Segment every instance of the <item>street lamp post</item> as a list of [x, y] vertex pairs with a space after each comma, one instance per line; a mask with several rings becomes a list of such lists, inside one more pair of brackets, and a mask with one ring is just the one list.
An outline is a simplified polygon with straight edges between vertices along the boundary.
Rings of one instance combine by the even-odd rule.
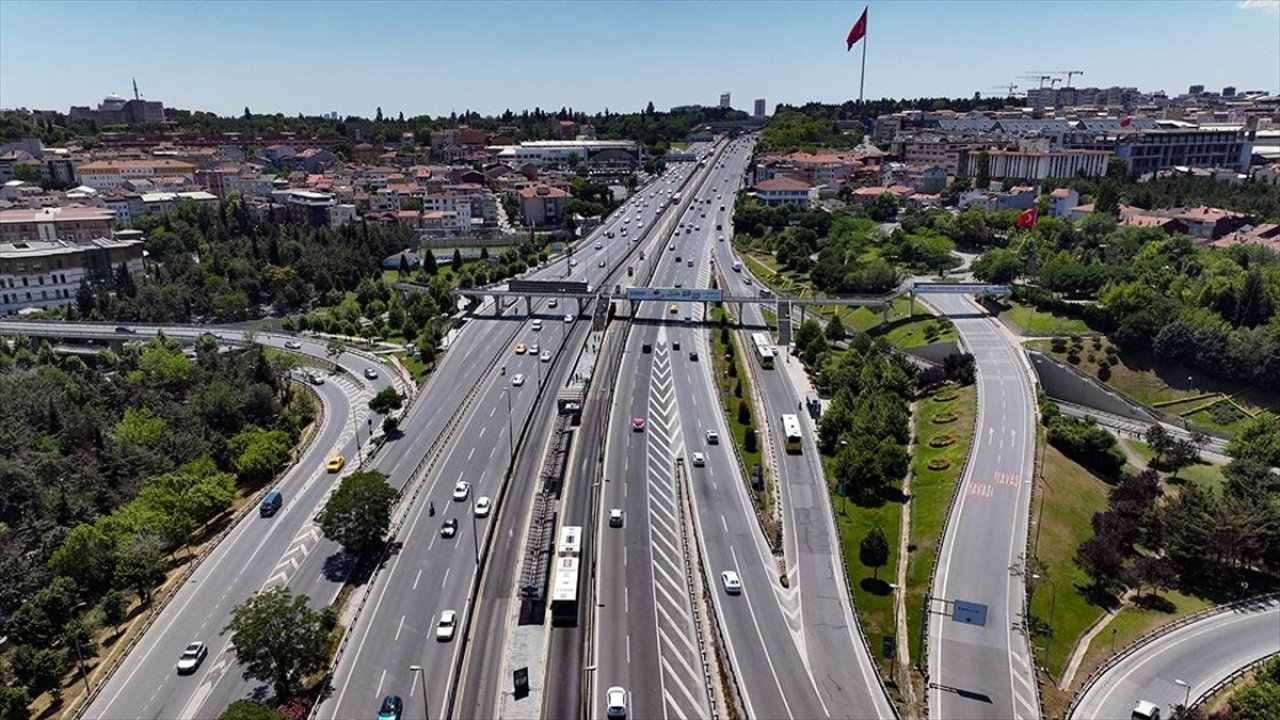
[[1175, 684], [1176, 684], [1185, 688], [1184, 701], [1183, 706], [1184, 710], [1189, 706], [1189, 696], [1191, 689], [1190, 684], [1180, 679], [1175, 679]]
[[421, 676], [423, 687], [423, 692], [424, 720], [429, 720], [429, 706], [427, 696], [427, 686], [426, 686], [424, 669], [420, 666], [416, 665], [411, 665], [408, 669], [413, 673], [415, 673], [415, 681], [417, 676]]
[[475, 564], [478, 568], [479, 563], [478, 544], [478, 530], [476, 518], [474, 499], [471, 508], [471, 512], [473, 528], [473, 546], [475, 557]]
[[1042, 580], [1049, 583], [1052, 591], [1051, 596], [1051, 603], [1049, 625], [1046, 635], [1045, 652], [1045, 666], [1048, 667], [1048, 656], [1050, 651], [1053, 634], [1053, 623], [1056, 606], [1056, 582], [1046, 576], [1036, 574], [1032, 574], [1033, 579], [1040, 581]]
[[511, 396], [511, 391], [509, 387], [505, 392], [508, 406], [508, 419], [509, 431], [508, 435], [509, 443], [509, 452], [511, 461], [514, 462], [514, 443], [513, 416]]
[[[80, 641], [78, 633], [72, 635], [72, 637], [76, 651], [78, 664], [82, 680], [85, 686], [86, 694], [86, 700], [91, 692], [91, 688], [87, 678], [87, 673], [84, 664]], [[81, 602], [72, 607], [72, 611], [86, 606], [87, 602]]]

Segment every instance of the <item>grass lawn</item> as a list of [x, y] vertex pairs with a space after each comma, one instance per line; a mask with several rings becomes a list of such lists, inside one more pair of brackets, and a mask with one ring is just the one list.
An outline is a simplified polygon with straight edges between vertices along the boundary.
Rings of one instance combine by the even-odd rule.
[[[891, 669], [889, 661], [881, 659], [879, 652], [881, 640], [885, 635], [894, 634], [894, 604], [891, 588], [898, 559], [898, 540], [901, 530], [901, 500], [893, 501], [886, 500], [877, 505], [860, 505], [841, 497], [837, 493], [832, 466], [833, 458], [823, 456], [823, 464], [831, 492], [836, 524], [843, 550], [855, 607], [860, 623], [875, 656], [882, 676], [887, 677]], [[877, 572], [859, 563], [859, 550], [862, 539], [877, 525], [881, 528], [889, 545], [888, 563]], [[890, 492], [900, 497], [901, 483], [894, 486]]]
[[1212, 601], [1186, 595], [1171, 589], [1156, 596], [1160, 600], [1152, 602], [1149, 594], [1137, 599], [1137, 603], [1125, 605], [1094, 639], [1086, 653], [1076, 676], [1076, 684], [1082, 683], [1094, 669], [1112, 655], [1113, 651], [1119, 651], [1146, 633], [1186, 615], [1213, 606]]
[[[1170, 473], [1160, 473], [1166, 482], [1174, 486], [1179, 486], [1189, 482], [1193, 482], [1215, 491], [1220, 491], [1225, 482], [1221, 465], [1201, 460], [1194, 465], [1181, 469], [1176, 479], [1170, 479]], [[1130, 451], [1139, 456], [1149, 463], [1156, 453], [1145, 442], [1131, 439], [1120, 440]]]
[[[919, 622], [911, 620], [920, 617], [924, 595], [929, 590], [930, 575], [942, 529], [942, 524], [963, 464], [968, 454], [976, 410], [976, 390], [974, 386], [959, 388], [947, 386], [918, 402], [913, 420], [916, 446], [911, 466], [913, 475], [910, 546], [914, 547], [906, 571], [906, 612], [910, 651], [915, 653], [919, 634]], [[949, 434], [958, 438], [953, 444], [940, 448], [930, 447], [930, 440]], [[950, 464], [944, 470], [929, 469], [929, 462], [943, 458]], [[943, 423], [934, 422], [934, 417], [942, 413], [952, 413], [957, 417], [954, 421]]]
[[1114, 598], [1093, 598], [1085, 594], [1090, 581], [1073, 560], [1077, 547], [1092, 535], [1091, 519], [1094, 513], [1105, 510], [1109, 485], [1041, 440], [1044, 456], [1043, 479], [1033, 499], [1032, 516], [1040, 524], [1031, 528], [1034, 546], [1038, 548], [1038, 556], [1045, 565], [1049, 580], [1056, 585], [1056, 590], [1048, 583], [1042, 582], [1032, 598], [1031, 614], [1041, 627], [1048, 624], [1054, 594], [1056, 599], [1053, 615], [1052, 640], [1048, 657], [1042, 653], [1046, 638], [1038, 634], [1031, 637], [1037, 648], [1037, 666], [1047, 666], [1053, 678], [1060, 677], [1074, 642], [1106, 610], [1098, 601], [1114, 601]]
[[[743, 348], [737, 341], [737, 336], [730, 327], [728, 337], [729, 343], [722, 342], [721, 324], [727, 316], [723, 307], [715, 307], [712, 318], [717, 328], [711, 331], [713, 342], [711, 356], [720, 400], [726, 421], [744, 464], [744, 475], [749, 479], [752, 466], [760, 466], [763, 479], [763, 489], [758, 491], [751, 487], [751, 494], [758, 513], [765, 519], [767, 528], [772, 531], [772, 507], [773, 499], [768, 471], [762, 462], [760, 448], [761, 442], [758, 436], [755, 451], [749, 451], [744, 447], [747, 427], [755, 428], [754, 410], [752, 410], [752, 425], [738, 423], [738, 404], [745, 401], [751, 408], [750, 386], [746, 376]], [[733, 354], [731, 363], [726, 362], [725, 353], [731, 349]], [[741, 399], [736, 395], [735, 390], [740, 381], [742, 389]], [[774, 537], [767, 538], [772, 542]]]
[[1083, 320], [1040, 310], [1032, 306], [1010, 301], [1008, 309], [1001, 312], [999, 316], [1018, 326], [1024, 335], [1037, 336], [1052, 336], [1090, 333], [1094, 331]]

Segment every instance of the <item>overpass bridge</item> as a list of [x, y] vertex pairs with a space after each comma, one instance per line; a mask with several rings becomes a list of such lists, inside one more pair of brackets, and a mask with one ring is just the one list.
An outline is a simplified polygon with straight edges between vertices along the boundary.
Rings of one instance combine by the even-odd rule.
[[[918, 295], [1009, 295], [1011, 291], [1008, 285], [972, 283], [907, 282], [886, 293], [874, 295], [820, 296], [781, 296], [768, 289], [762, 289], [755, 295], [732, 294], [717, 288], [627, 287], [615, 285], [610, 289], [600, 289], [581, 282], [511, 280], [504, 289], [458, 289], [451, 292], [453, 298], [467, 300], [469, 312], [481, 305], [485, 297], [495, 297], [494, 314], [500, 316], [503, 307], [524, 299], [526, 316], [531, 315], [533, 300], [554, 298], [575, 301], [577, 316], [590, 312], [594, 303], [612, 306], [615, 301], [625, 301], [629, 307], [629, 316], [635, 317], [641, 302], [673, 303], [692, 302], [772, 305], [779, 318], [791, 318], [793, 307], [797, 310], [800, 322], [804, 322], [806, 309], [811, 306], [826, 307], [866, 307], [881, 308], [884, 324], [888, 323], [889, 308], [895, 299], [906, 296], [910, 299], [910, 314], [914, 316], [914, 301]], [[394, 287], [404, 292], [426, 292], [427, 285], [411, 282], [397, 282]]]

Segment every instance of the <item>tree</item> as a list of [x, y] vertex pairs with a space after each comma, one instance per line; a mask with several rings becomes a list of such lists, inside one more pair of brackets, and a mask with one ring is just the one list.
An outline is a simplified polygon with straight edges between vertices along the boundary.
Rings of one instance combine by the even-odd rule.
[[1158, 592], [1171, 586], [1178, 579], [1176, 573], [1166, 560], [1155, 556], [1141, 556], [1125, 572], [1126, 584], [1137, 590], [1140, 596], [1144, 587], [1150, 587], [1154, 592]]
[[1126, 549], [1121, 538], [1112, 533], [1096, 534], [1082, 543], [1076, 551], [1075, 562], [1099, 589], [1106, 589], [1113, 585], [1120, 576]]
[[1161, 463], [1165, 454], [1169, 452], [1173, 447], [1174, 439], [1170, 433], [1161, 425], [1157, 423], [1150, 426], [1145, 434], [1145, 441], [1155, 454], [1153, 461], [1157, 464]]
[[990, 188], [991, 183], [990, 164], [990, 154], [985, 150], [978, 152], [977, 161], [977, 175], [975, 183], [975, 188], [985, 190]]
[[873, 579], [878, 579], [878, 568], [885, 565], [889, 558], [889, 547], [885, 536], [880, 526], [875, 526], [867, 533], [860, 542], [859, 555], [860, 562], [865, 566], [873, 569]]
[[323, 668], [327, 660], [328, 633], [323, 612], [308, 608], [309, 597], [302, 595], [293, 595], [286, 586], [278, 586], [256, 594], [234, 609], [230, 620], [219, 634], [232, 634], [231, 642], [238, 661], [243, 667], [243, 678], [272, 683], [277, 699], [282, 700], [292, 697], [299, 689], [302, 678]]
[[13, 165], [13, 179], [34, 184], [39, 182], [40, 178], [40, 173], [38, 168], [33, 164], [24, 162]]
[[345, 551], [358, 556], [375, 547], [382, 541], [389, 527], [391, 511], [399, 493], [386, 482], [386, 476], [379, 472], [357, 472], [343, 479], [337, 490], [331, 495], [319, 517], [319, 525], [325, 537], [342, 545]]
[[886, 222], [893, 219], [898, 214], [899, 206], [896, 196], [889, 192], [884, 192], [877, 196], [868, 208], [867, 213], [868, 217], [878, 222]]
[[49, 560], [49, 567], [55, 574], [72, 578], [82, 587], [92, 592], [101, 591], [110, 585], [114, 571], [114, 551], [112, 539], [103, 531], [98, 523], [86, 523], [75, 526]]
[[150, 603], [153, 588], [164, 579], [166, 570], [164, 543], [160, 536], [152, 532], [144, 530], [136, 533], [118, 546], [116, 553], [116, 582], [119, 586], [133, 590], [141, 602]]
[[739, 400], [737, 414], [737, 420], [740, 425], [749, 425], [751, 421], [751, 414], [747, 399]]
[[0, 720], [28, 720], [31, 716], [29, 708], [32, 700], [28, 691], [25, 687], [0, 686]]
[[463, 264], [463, 262], [460, 250], [455, 248], [451, 262], [451, 269], [456, 273], [461, 271]]
[[49, 647], [37, 648], [27, 645], [19, 645], [14, 651], [11, 661], [11, 669], [18, 681], [36, 696], [48, 691], [56, 701], [60, 699], [62, 690], [61, 683], [65, 662], [61, 653]]
[[1228, 702], [1231, 709], [1230, 720], [1272, 720], [1280, 715], [1280, 684], [1273, 682], [1257, 682], [1238, 691], [1232, 695]]
[[272, 708], [249, 700], [237, 700], [229, 705], [218, 718], [218, 720], [285, 720], [286, 716]]
[[420, 255], [422, 266], [422, 270], [425, 275], [429, 277], [434, 276], [438, 273], [438, 266], [435, 259], [434, 252], [428, 249]]
[[102, 596], [99, 606], [103, 623], [115, 628], [118, 634], [120, 625], [124, 623], [128, 616], [128, 602], [124, 593], [117, 589], [112, 589]]
[[753, 453], [757, 451], [758, 447], [758, 440], [757, 433], [754, 427], [749, 425], [745, 428], [743, 446], [745, 451], [749, 453]]
[[378, 414], [385, 415], [394, 410], [398, 410], [403, 406], [404, 398], [394, 387], [388, 386], [377, 393], [368, 403], [370, 410]]
[[845, 329], [839, 315], [833, 315], [831, 319], [828, 323], [825, 330], [825, 335], [827, 339], [833, 342], [844, 339], [845, 335]]
[[1023, 263], [1018, 254], [1011, 250], [1004, 248], [990, 248], [972, 263], [973, 272], [978, 279], [987, 282], [999, 284], [1005, 284], [1013, 282], [1018, 277], [1022, 270]]

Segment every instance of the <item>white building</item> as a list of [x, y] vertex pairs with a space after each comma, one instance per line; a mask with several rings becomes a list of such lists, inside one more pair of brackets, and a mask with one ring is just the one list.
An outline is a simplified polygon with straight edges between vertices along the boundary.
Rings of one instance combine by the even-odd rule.
[[769, 206], [794, 205], [806, 208], [812, 207], [817, 202], [818, 194], [817, 188], [799, 180], [787, 177], [777, 177], [770, 180], [765, 180], [754, 185], [755, 196], [762, 203]]
[[[1086, 176], [1100, 176], [1105, 174], [1109, 159], [1115, 156], [1113, 152], [1098, 150], [988, 150], [987, 154], [989, 161], [989, 176], [994, 179], [1012, 178], [1026, 180], [1042, 180], [1048, 177], [1061, 178], [1071, 178], [1082, 174]], [[980, 153], [970, 152], [967, 157], [966, 174], [970, 177], [978, 177]]]
[[144, 179], [160, 176], [167, 177], [180, 177], [189, 183], [194, 183], [196, 166], [190, 163], [169, 159], [147, 159], [145, 160], [104, 160], [85, 163], [77, 168], [78, 179], [81, 184], [96, 189], [113, 189], [121, 187], [126, 181]]
[[500, 161], [515, 167], [531, 164], [537, 167], [553, 166], [567, 166], [574, 157], [580, 163], [631, 166], [639, 164], [642, 159], [638, 145], [633, 141], [573, 140], [556, 140], [552, 141], [531, 141], [512, 146], [492, 146], [487, 149]]
[[93, 282], [112, 286], [117, 268], [123, 263], [134, 276], [143, 273], [143, 241], [139, 231], [123, 231], [113, 238], [96, 238], [82, 241], [41, 239], [22, 242], [0, 242], [0, 315], [9, 315], [28, 308], [40, 309], [71, 304], [75, 301], [82, 281], [87, 277]]

